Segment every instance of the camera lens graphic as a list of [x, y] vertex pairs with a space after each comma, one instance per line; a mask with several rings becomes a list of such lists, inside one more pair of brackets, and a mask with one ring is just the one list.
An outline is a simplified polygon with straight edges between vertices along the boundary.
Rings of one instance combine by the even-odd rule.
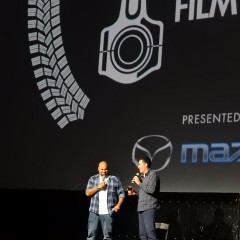
[[137, 71], [142, 68], [144, 68], [150, 59], [152, 54], [152, 44], [153, 40], [152, 39], [151, 34], [149, 34], [147, 30], [138, 26], [131, 26], [124, 29], [120, 32], [117, 35], [114, 39], [112, 43], [110, 53], [111, 51], [111, 60], [114, 67], [119, 71], [123, 73], [132, 73]]
[[[123, 39], [118, 48], [117, 56], [119, 57], [120, 61], [127, 65], [136, 63], [140, 58], [142, 56], [143, 50], [143, 44], [139, 36], [135, 35], [128, 35]], [[130, 55], [128, 50], [129, 48], [133, 49], [131, 53]]]

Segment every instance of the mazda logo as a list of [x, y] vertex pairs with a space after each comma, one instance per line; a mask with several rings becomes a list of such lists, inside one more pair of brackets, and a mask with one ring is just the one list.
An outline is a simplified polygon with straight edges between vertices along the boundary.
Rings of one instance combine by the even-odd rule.
[[149, 135], [141, 138], [136, 142], [133, 148], [132, 155], [132, 160], [135, 165], [138, 166], [138, 158], [144, 155], [146, 155], [150, 158], [152, 162], [152, 167], [150, 168], [154, 171], [160, 171], [166, 168], [170, 162], [173, 149], [172, 143], [171, 143], [169, 139], [161, 135]]

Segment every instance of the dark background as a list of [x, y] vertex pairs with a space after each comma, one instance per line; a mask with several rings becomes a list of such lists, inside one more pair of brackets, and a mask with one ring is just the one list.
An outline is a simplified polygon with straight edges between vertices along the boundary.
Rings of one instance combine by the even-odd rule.
[[[153, 134], [166, 136], [173, 143], [173, 153], [170, 164], [161, 173], [161, 189], [165, 192], [239, 192], [239, 163], [223, 164], [180, 164], [181, 144], [186, 143], [203, 143], [224, 142], [230, 144], [239, 141], [239, 123], [228, 123], [204, 125], [182, 125], [182, 115], [187, 114], [238, 112], [240, 99], [238, 87], [240, 41], [239, 24], [239, 15], [231, 15], [229, 7], [223, 18], [216, 9], [216, 17], [209, 19], [187, 21], [187, 16], [184, 12], [180, 23], [175, 23], [175, 1], [147, 1], [148, 14], [151, 19], [162, 21], [164, 25], [162, 67], [134, 84], [120, 84], [107, 77], [98, 74], [98, 57], [101, 31], [106, 27], [112, 25], [118, 18], [121, 1], [61, 1], [60, 10], [62, 37], [69, 66], [78, 84], [90, 100], [85, 112], [84, 119], [69, 123], [65, 128], [61, 129], [48, 111], [37, 87], [37, 81], [34, 76], [28, 40], [27, 13], [28, 5], [27, 1], [13, 1], [3, 1], [2, 44], [1, 50], [3, 62], [1, 73], [1, 90], [2, 104], [1, 125], [2, 153], [0, 171], [0, 188], [5, 189], [45, 189], [68, 190], [84, 190], [89, 177], [97, 172], [97, 165], [100, 160], [107, 159], [112, 173], [120, 177], [125, 190], [137, 169], [132, 162], [132, 149], [137, 140], [144, 136]], [[209, 12], [207, 4], [204, 9]]]
[[[101, 30], [114, 23], [118, 17], [121, 0], [83, 1], [61, 1], [61, 30], [68, 63], [75, 78], [90, 100], [85, 112], [84, 120], [73, 121], [61, 130], [47, 109], [37, 87], [38, 80], [34, 77], [29, 49], [27, 17], [28, 0], [4, 0], [1, 4], [1, 89], [1, 118], [0, 207], [0, 238], [5, 240], [22, 238], [27, 239], [86, 239], [89, 199], [83, 194], [88, 178], [97, 172], [97, 164], [103, 158], [109, 162], [111, 172], [121, 178], [125, 189], [137, 170], [132, 161], [133, 146], [141, 137], [153, 134], [166, 136], [173, 143], [173, 153], [170, 164], [161, 173], [161, 209], [157, 221], [170, 223], [169, 239], [185, 239], [204, 240], [208, 239], [225, 240], [239, 239], [239, 194], [231, 192], [239, 192], [239, 163], [225, 164], [180, 164], [181, 145], [187, 143], [203, 143], [224, 142], [230, 144], [239, 141], [239, 123], [230, 123], [206, 125], [181, 125], [183, 114], [239, 112], [239, 96], [238, 83], [239, 75], [239, 15], [231, 16], [229, 8], [223, 18], [217, 9], [214, 19], [187, 21], [187, 15], [183, 14], [181, 22], [174, 23], [175, 1], [147, 1], [149, 18], [164, 22], [162, 67], [134, 84], [123, 85], [98, 74], [98, 56]], [[117, 219], [118, 227], [116, 233], [119, 239], [136, 239], [138, 232], [137, 228], [136, 199], [127, 197]], [[208, 11], [210, 2], [204, 1], [204, 10]], [[218, 212], [223, 217], [221, 223], [215, 218]]]
[[[11, 190], [0, 190], [1, 202], [1, 216], [0, 237], [4, 240], [16, 240], [22, 238], [31, 240], [50, 239], [86, 239], [87, 233], [87, 224], [89, 199], [85, 196], [84, 192], [79, 191], [53, 190]], [[181, 240], [187, 239], [200, 240], [239, 240], [239, 194], [223, 193], [161, 193], [160, 198], [161, 208], [157, 216], [156, 222], [169, 223], [168, 240], [174, 239]], [[137, 206], [137, 197], [126, 197], [116, 220], [115, 239], [124, 240], [136, 240], [138, 235], [138, 224], [136, 208]], [[165, 231], [159, 231], [160, 239], [164, 239]], [[100, 231], [99, 240], [102, 239]]]

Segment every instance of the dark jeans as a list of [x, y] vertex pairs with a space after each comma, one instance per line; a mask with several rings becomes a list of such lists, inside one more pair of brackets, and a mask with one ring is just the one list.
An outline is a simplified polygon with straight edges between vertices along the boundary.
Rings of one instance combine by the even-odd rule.
[[97, 235], [99, 230], [100, 224], [102, 229], [104, 240], [112, 240], [112, 232], [113, 218], [108, 214], [101, 215], [90, 212], [89, 214], [88, 223], [88, 235], [87, 240], [93, 240], [97, 239]]
[[156, 210], [157, 209], [149, 209], [138, 213], [139, 225], [139, 236], [140, 240], [157, 240], [155, 228]]

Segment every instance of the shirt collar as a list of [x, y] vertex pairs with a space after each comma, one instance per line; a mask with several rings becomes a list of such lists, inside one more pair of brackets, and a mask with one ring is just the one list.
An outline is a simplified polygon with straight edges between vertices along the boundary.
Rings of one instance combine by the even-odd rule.
[[149, 175], [150, 173], [150, 168], [146, 174], [145, 172], [145, 177]]
[[[111, 175], [107, 175], [105, 178], [105, 180], [108, 180], [110, 176]], [[99, 173], [98, 176], [99, 174], [99, 179], [102, 180], [103, 179], [103, 175], [102, 177]]]

